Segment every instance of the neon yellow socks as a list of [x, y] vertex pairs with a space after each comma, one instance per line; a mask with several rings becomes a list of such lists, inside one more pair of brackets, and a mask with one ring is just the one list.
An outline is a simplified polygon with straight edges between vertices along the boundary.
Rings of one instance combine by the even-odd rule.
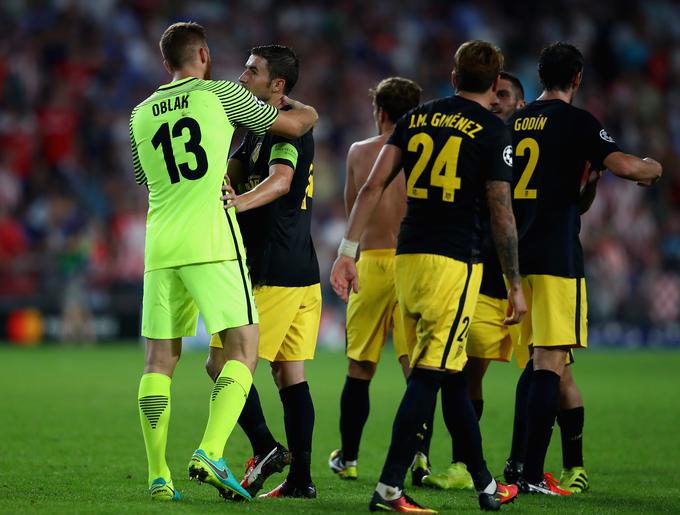
[[170, 413], [170, 391], [171, 377], [158, 373], [148, 373], [143, 375], [140, 381], [138, 396], [138, 403], [140, 418], [145, 444], [148, 462], [149, 486], [154, 479], [161, 477], [167, 481], [171, 481], [171, 475], [167, 465], [165, 456]]
[[223, 455], [225, 444], [233, 429], [243, 408], [252, 383], [252, 374], [246, 365], [236, 360], [231, 360], [226, 362], [220, 374], [216, 380], [211, 396], [208, 424], [199, 448], [203, 450], [210, 459], [219, 460]]
[[[244, 364], [235, 360], [230, 360], [224, 366], [214, 385], [211, 397], [208, 423], [200, 446], [210, 459], [217, 460], [222, 457], [226, 442], [234, 427], [244, 406], [247, 395], [252, 383], [252, 374]], [[148, 463], [149, 484], [157, 478], [161, 477], [169, 482], [171, 475], [165, 457], [168, 429], [171, 409], [170, 396], [171, 377], [157, 373], [147, 373], [142, 376], [139, 387], [138, 404]]]

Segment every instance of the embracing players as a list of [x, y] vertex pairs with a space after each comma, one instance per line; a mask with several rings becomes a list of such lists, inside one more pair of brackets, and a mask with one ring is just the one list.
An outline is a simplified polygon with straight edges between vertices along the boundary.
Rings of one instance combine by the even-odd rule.
[[273, 132], [289, 137], [298, 137], [310, 130], [317, 117], [314, 109], [298, 104], [299, 109], [284, 113], [259, 101], [243, 87], [232, 82], [210, 80], [210, 55], [203, 26], [193, 23], [176, 23], [165, 30], [160, 42], [165, 67], [174, 80], [162, 86], [133, 110], [130, 121], [130, 134], [136, 183], [145, 184], [150, 192], [146, 234], [142, 334], [147, 340], [144, 373], [139, 384], [138, 405], [148, 461], [149, 492], [153, 500], [174, 500], [180, 497], [173, 485], [165, 454], [170, 413], [170, 382], [181, 353], [182, 337], [195, 335], [199, 309], [209, 332], [217, 334], [224, 348], [223, 366], [213, 374], [216, 380], [210, 398], [208, 423], [201, 442], [189, 464], [189, 476], [212, 485], [223, 495], [232, 492], [248, 500], [250, 496], [233, 477], [223, 458], [224, 445], [239, 416], [250, 388], [257, 358], [258, 319], [243, 258], [244, 250], [233, 210], [226, 217], [219, 197], [228, 150], [235, 127], [244, 126], [256, 134]]

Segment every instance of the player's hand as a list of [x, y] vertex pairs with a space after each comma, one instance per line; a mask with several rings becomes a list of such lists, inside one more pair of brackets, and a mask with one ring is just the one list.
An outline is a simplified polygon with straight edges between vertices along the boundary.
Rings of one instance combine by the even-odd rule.
[[508, 295], [508, 306], [504, 323], [504, 325], [514, 325], [520, 323], [527, 311], [527, 305], [521, 285], [509, 288]]
[[339, 255], [333, 265], [330, 276], [330, 282], [336, 294], [346, 303], [348, 302], [350, 285], [355, 293], [358, 293], [359, 289], [358, 276], [356, 268], [356, 261], [348, 256]]
[[304, 104], [285, 95], [280, 98], [279, 105], [275, 107], [279, 108], [277, 109], [282, 109], [288, 105], [291, 109], [299, 109], [309, 107]]
[[238, 196], [233, 188], [230, 183], [226, 183], [222, 185], [222, 189], [223, 195], [220, 197], [224, 204], [224, 210], [234, 207], [238, 213], [239, 212], [238, 205]]
[[660, 163], [652, 158], [648, 157], [644, 157], [643, 161], [650, 163], [654, 165], [658, 168], [658, 173], [655, 177], [637, 182], [638, 185], [645, 187], [650, 186], [654, 184], [661, 178], [662, 172], [662, 167]]
[[298, 102], [292, 99], [285, 95], [282, 95], [279, 101], [279, 105], [275, 106], [279, 109], [282, 109], [287, 106], [289, 106], [294, 109], [295, 109]]

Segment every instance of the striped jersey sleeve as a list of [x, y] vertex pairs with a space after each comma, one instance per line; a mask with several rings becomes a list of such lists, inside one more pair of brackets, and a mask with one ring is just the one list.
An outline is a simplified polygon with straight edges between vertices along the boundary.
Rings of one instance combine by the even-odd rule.
[[138, 153], [137, 146], [133, 131], [133, 123], [134, 117], [137, 111], [136, 107], [132, 112], [129, 125], [129, 130], [131, 145], [133, 164], [135, 176], [135, 180], [138, 185], [145, 185], [147, 182], [147, 178], [145, 173], [141, 165]]
[[278, 115], [278, 109], [258, 99], [241, 85], [230, 81], [205, 81], [206, 90], [213, 92], [219, 99], [226, 114], [232, 124], [236, 127], [244, 126], [258, 136], [267, 132], [275, 121]]

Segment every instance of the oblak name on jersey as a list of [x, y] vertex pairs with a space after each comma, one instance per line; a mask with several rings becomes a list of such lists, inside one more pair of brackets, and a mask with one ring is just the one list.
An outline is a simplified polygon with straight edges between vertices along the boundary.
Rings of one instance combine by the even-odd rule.
[[173, 98], [166, 99], [158, 103], [152, 105], [152, 112], [154, 116], [158, 116], [165, 113], [177, 110], [184, 109], [189, 109], [189, 95], [188, 94], [180, 96], [177, 96]]

